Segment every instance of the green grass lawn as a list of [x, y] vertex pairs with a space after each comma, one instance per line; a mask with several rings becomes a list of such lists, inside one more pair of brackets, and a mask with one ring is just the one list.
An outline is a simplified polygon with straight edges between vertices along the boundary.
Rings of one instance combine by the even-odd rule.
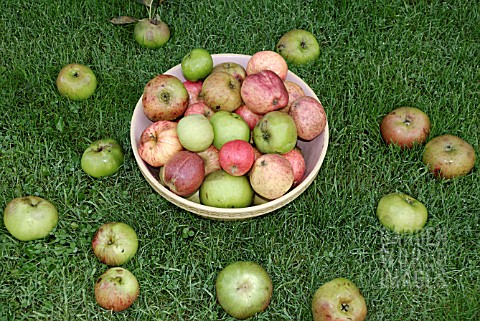
[[[311, 320], [310, 301], [316, 289], [325, 282], [339, 276], [351, 279], [364, 293], [369, 310], [367, 320], [480, 320], [480, 185], [478, 163], [470, 175], [447, 181], [435, 180], [421, 163], [422, 146], [407, 151], [385, 146], [378, 131], [381, 117], [396, 107], [408, 105], [423, 109], [432, 119], [431, 137], [449, 133], [465, 138], [479, 154], [480, 140], [480, 8], [476, 1], [338, 1], [298, 0], [192, 1], [165, 0], [157, 11], [172, 30], [171, 40], [159, 50], [147, 50], [134, 43], [132, 26], [114, 26], [109, 19], [121, 15], [146, 17], [146, 8], [133, 0], [92, 1], [46, 0], [31, 1], [4, 0], [0, 12], [0, 203], [3, 208], [14, 196], [39, 195], [52, 201], [60, 211], [60, 223], [47, 239], [29, 242], [17, 242], [0, 222], [0, 320], [231, 320], [216, 301], [214, 284], [217, 273], [231, 261], [252, 260], [264, 266], [275, 283], [270, 307], [252, 320]], [[316, 180], [301, 196], [283, 208], [259, 218], [234, 222], [206, 220], [168, 203], [151, 188], [138, 169], [130, 145], [129, 135], [131, 115], [147, 81], [181, 62], [182, 57], [194, 47], [202, 47], [213, 53], [253, 54], [261, 50], [272, 50], [283, 33], [295, 28], [310, 30], [321, 44], [321, 55], [313, 64], [290, 68], [310, 85], [324, 105], [329, 120], [330, 140], [327, 155]], [[98, 226], [112, 220], [122, 221], [134, 227], [141, 239], [138, 254], [124, 266], [137, 276], [142, 292], [132, 307], [123, 313], [112, 314], [97, 306], [93, 294], [94, 281], [106, 268], [94, 256], [89, 243]], [[422, 201], [430, 211], [426, 229], [415, 235], [397, 235], [382, 228], [375, 216], [376, 203], [385, 193], [402, 191]], [[90, 142], [107, 136], [117, 139], [126, 150], [125, 164], [116, 175], [102, 179], [89, 178], [80, 168], [80, 156]], [[74, 102], [59, 96], [54, 82], [61, 67], [74, 61], [91, 66], [100, 82], [95, 95], [86, 101]]]

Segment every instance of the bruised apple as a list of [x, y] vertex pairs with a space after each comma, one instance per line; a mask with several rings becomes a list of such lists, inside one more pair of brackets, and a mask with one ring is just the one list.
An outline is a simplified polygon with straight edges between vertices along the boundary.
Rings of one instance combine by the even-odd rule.
[[145, 114], [151, 121], [168, 120], [173, 120], [183, 115], [189, 103], [189, 94], [182, 81], [178, 78], [171, 75], [161, 74], [150, 80], [145, 86], [142, 98], [143, 108]]
[[108, 269], [101, 275], [97, 279], [94, 288], [94, 293], [96, 301], [102, 308], [116, 312], [123, 311], [129, 308], [135, 301], [138, 297], [140, 292], [140, 286], [135, 275], [125, 268], [117, 267], [113, 267]]
[[300, 148], [298, 147], [293, 148], [291, 151], [284, 154], [283, 155], [290, 163], [292, 166], [294, 177], [293, 187], [297, 186], [302, 180], [306, 171], [306, 163], [304, 157]]
[[241, 89], [241, 96], [245, 105], [253, 112], [257, 114], [265, 114], [269, 112], [283, 108], [288, 105], [289, 96], [283, 81], [277, 74], [269, 70], [265, 70], [257, 72], [258, 73], [248, 75], [243, 82]]
[[201, 94], [205, 103], [215, 111], [233, 111], [242, 105], [241, 88], [241, 82], [228, 72], [214, 72], [207, 76], [203, 82]]
[[246, 71], [244, 67], [241, 65], [237, 63], [233, 62], [226, 62], [215, 65], [212, 71], [212, 73], [217, 72], [226, 72], [230, 74], [242, 83], [246, 76]]
[[251, 131], [252, 130], [258, 122], [263, 116], [264, 115], [257, 114], [251, 111], [246, 105], [242, 105], [234, 111], [234, 112], [242, 117], [248, 125]]
[[296, 99], [292, 104], [289, 111], [289, 114], [293, 119], [296, 125], [298, 137], [304, 140], [308, 141], [312, 140], [322, 133], [326, 126], [327, 120], [325, 111], [321, 103], [316, 99], [310, 96], [303, 96]]
[[201, 152], [197, 152], [198, 155], [202, 158], [204, 162], [205, 172], [205, 176], [214, 171], [221, 168], [219, 160], [219, 150], [213, 145], [212, 145], [205, 150]]
[[239, 176], [244, 175], [249, 171], [253, 164], [255, 159], [255, 153], [253, 148], [251, 144], [243, 140], [233, 140], [226, 143], [220, 148], [219, 155], [219, 161], [221, 166], [225, 171], [231, 175], [235, 176]]
[[165, 164], [160, 172], [162, 182], [174, 193], [183, 197], [188, 196], [196, 192], [204, 180], [205, 174], [204, 161], [197, 153], [183, 150], [177, 153], [170, 159]]
[[204, 116], [208, 119], [210, 119], [213, 115], [215, 113], [214, 110], [207, 105], [202, 101], [198, 101], [189, 105], [187, 108], [184, 113], [184, 117], [193, 114], [199, 114]]
[[162, 166], [175, 154], [183, 149], [178, 136], [176, 128], [177, 127], [177, 123], [170, 121], [158, 121], [147, 127], [142, 133], [140, 139], [138, 150], [139, 155], [145, 162], [154, 167], [158, 167]]
[[292, 186], [294, 182], [294, 174], [293, 169], [289, 161], [284, 156], [277, 154], [264, 154], [255, 160], [254, 164], [249, 173], [250, 183], [254, 191], [261, 196], [267, 199], [272, 200], [280, 197], [286, 193]]
[[288, 65], [286, 61], [280, 54], [273, 51], [266, 50], [257, 52], [249, 59], [247, 63], [246, 70], [247, 76], [253, 74], [260, 72], [264, 70], [268, 70], [272, 71], [278, 75], [282, 80], [286, 79], [288, 72]]

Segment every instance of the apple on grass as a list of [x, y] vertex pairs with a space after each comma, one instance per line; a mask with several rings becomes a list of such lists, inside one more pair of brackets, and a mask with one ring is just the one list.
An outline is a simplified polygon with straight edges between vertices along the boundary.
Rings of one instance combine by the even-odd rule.
[[148, 81], [144, 89], [142, 98], [143, 110], [147, 118], [154, 122], [161, 120], [174, 120], [183, 115], [189, 103], [189, 94], [182, 81], [178, 78], [174, 76], [165, 74], [160, 74]]
[[284, 34], [279, 40], [276, 46], [277, 52], [287, 61], [297, 65], [310, 63], [318, 58], [320, 54], [320, 47], [318, 41], [312, 33], [306, 30], [300, 29], [294, 29]]
[[56, 85], [60, 94], [72, 100], [85, 100], [94, 94], [97, 86], [97, 80], [93, 71], [87, 66], [76, 63], [65, 65], [60, 71], [56, 80]]
[[183, 149], [178, 136], [176, 128], [178, 123], [171, 121], [157, 121], [148, 126], [141, 134], [138, 150], [139, 155], [145, 162], [154, 167], [158, 167], [162, 166], [175, 154]]
[[427, 166], [429, 171], [433, 173], [433, 175], [439, 178], [451, 179], [460, 176], [466, 175], [474, 168], [476, 159], [475, 151], [471, 145], [460, 137], [448, 134], [435, 137], [426, 144], [422, 158], [423, 163]]
[[205, 167], [203, 159], [196, 153], [190, 151], [184, 150], [177, 153], [167, 161], [160, 171], [160, 181], [174, 193], [183, 197], [188, 197], [197, 191], [205, 178]]
[[203, 82], [202, 87], [202, 92], [201, 94], [205, 103], [216, 112], [221, 110], [226, 111], [233, 111], [242, 105], [241, 89], [242, 83], [231, 74], [230, 73], [218, 71], [219, 72], [214, 72], [207, 76]]
[[244, 320], [253, 316], [266, 310], [271, 300], [273, 289], [272, 281], [268, 273], [262, 266], [257, 263], [249, 261], [238, 261], [229, 264], [219, 272], [215, 284], [216, 296], [219, 303], [226, 312], [231, 316], [237, 319]]
[[138, 238], [134, 229], [130, 226], [122, 222], [109, 222], [100, 226], [96, 232], [92, 240], [92, 249], [96, 257], [103, 263], [110, 266], [119, 266], [129, 261], [136, 253], [138, 249]]
[[289, 152], [296, 146], [297, 140], [297, 129], [293, 118], [288, 114], [278, 111], [274, 111], [266, 114], [259, 120], [253, 131], [253, 141], [256, 147], [262, 154], [275, 153], [283, 154]]
[[200, 152], [205, 150], [212, 145], [214, 138], [214, 133], [213, 128], [208, 118], [203, 115], [197, 114], [193, 114], [182, 117], [177, 124], [177, 134], [181, 144], [186, 149], [193, 152]]
[[36, 196], [25, 196], [12, 199], [6, 206], [4, 210], [4, 224], [9, 233], [17, 239], [21, 241], [29, 241], [44, 238], [49, 235], [52, 230], [56, 227], [59, 218], [57, 208], [49, 201], [43, 198]]
[[124, 151], [121, 145], [116, 140], [109, 138], [98, 140], [89, 145], [82, 155], [81, 162], [81, 167], [84, 171], [84, 172], [93, 177], [98, 178], [109, 176], [115, 173], [124, 162]]
[[394, 192], [383, 196], [378, 203], [376, 213], [382, 225], [391, 230], [398, 233], [410, 232], [411, 233], [419, 231], [423, 228], [426, 223], [428, 216], [428, 212], [424, 204], [412, 197], [403, 193]]
[[137, 21], [135, 25], [133, 34], [135, 39], [137, 43], [146, 48], [153, 49], [157, 49], [161, 47], [167, 43], [170, 38], [170, 30], [167, 24], [161, 20], [158, 15], [154, 19], [150, 19], [146, 18]]
[[138, 297], [140, 292], [140, 287], [137, 278], [127, 269], [119, 267], [112, 267], [107, 270], [97, 278], [94, 288], [94, 293], [96, 301], [102, 308], [116, 312], [124, 311], [132, 305]]
[[264, 154], [255, 160], [254, 164], [249, 173], [250, 184], [255, 192], [256, 193], [265, 198], [271, 200], [281, 197], [291, 188], [294, 182], [294, 174], [292, 166], [289, 160], [287, 160], [284, 156], [277, 154]]
[[240, 139], [250, 143], [251, 132], [250, 128], [243, 118], [239, 115], [233, 112], [223, 111], [218, 111], [210, 118], [210, 122], [213, 126], [214, 136], [213, 144], [218, 150], [227, 142], [233, 140]]
[[254, 53], [247, 62], [246, 71], [247, 76], [266, 70], [272, 71], [279, 76], [282, 80], [286, 79], [288, 72], [288, 65], [284, 58], [279, 54], [274, 51], [267, 50]]
[[212, 57], [209, 52], [205, 49], [201, 48], [194, 48], [188, 53], [184, 56], [181, 62], [181, 70], [184, 77], [187, 80], [195, 82], [201, 80], [207, 77], [211, 72], [213, 68], [213, 61]]
[[425, 142], [430, 132], [431, 123], [428, 115], [419, 109], [414, 107], [399, 107], [388, 113], [382, 120], [380, 126], [380, 130], [382, 137], [386, 144], [393, 144], [401, 147], [402, 148], [412, 148], [416, 145], [420, 145]]
[[222, 168], [224, 170], [229, 174], [235, 176], [241, 176], [247, 174], [251, 168], [254, 162], [255, 158], [255, 153], [253, 148], [251, 144], [243, 140], [233, 140], [224, 144], [221, 148], [219, 152], [219, 161]]
[[200, 187], [200, 194], [199, 196], [201, 204], [214, 207], [223, 208], [242, 208], [250, 206], [253, 201], [254, 193], [247, 177], [245, 176], [232, 176], [222, 169], [219, 169], [206, 176]]
[[335, 278], [325, 283], [318, 288], [315, 293], [312, 300], [312, 312], [314, 321], [361, 321], [365, 320], [367, 312], [367, 308], [364, 296], [353, 282], [345, 278]]
[[291, 105], [288, 113], [294, 120], [297, 130], [298, 137], [306, 141], [311, 141], [322, 133], [325, 129], [327, 122], [326, 113], [321, 103], [316, 99], [310, 96], [301, 96], [294, 101]]

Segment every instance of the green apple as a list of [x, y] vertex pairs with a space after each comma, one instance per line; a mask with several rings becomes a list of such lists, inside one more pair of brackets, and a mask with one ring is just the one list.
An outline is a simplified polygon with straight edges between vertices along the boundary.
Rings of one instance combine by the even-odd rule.
[[284, 154], [290, 151], [296, 146], [297, 140], [297, 131], [295, 123], [292, 117], [288, 114], [278, 111], [273, 111], [264, 115], [257, 123], [253, 130], [253, 141], [258, 150], [263, 154], [272, 153]]
[[199, 114], [191, 114], [181, 118], [177, 125], [177, 132], [180, 142], [184, 148], [190, 151], [195, 152], [201, 152], [205, 150], [212, 145], [214, 138], [214, 134], [213, 127], [210, 122], [208, 118], [203, 115]]
[[249, 261], [238, 261], [229, 264], [219, 272], [215, 284], [216, 295], [218, 301], [225, 311], [231, 316], [240, 320], [244, 320], [264, 311], [270, 303], [273, 290], [273, 286], [272, 281], [268, 273], [262, 266], [257, 263]]
[[238, 139], [250, 142], [250, 134], [251, 132], [249, 126], [241, 116], [233, 112], [225, 111], [218, 111], [210, 118], [210, 122], [213, 126], [214, 136], [213, 145], [219, 150], [223, 145], [225, 143], [229, 141]]
[[409, 232], [416, 232], [422, 229], [426, 223], [428, 215], [428, 212], [424, 204], [412, 197], [403, 193], [398, 193], [394, 192], [383, 196], [378, 203], [376, 213], [378, 218], [383, 226], [398, 233]]
[[459, 137], [452, 135], [443, 135], [434, 138], [425, 145], [422, 161], [434, 175], [439, 178], [450, 179], [459, 176], [467, 175], [474, 167], [476, 158], [475, 151], [469, 143]]
[[361, 321], [365, 320], [367, 312], [367, 308], [364, 296], [353, 282], [345, 278], [335, 278], [325, 283], [317, 289], [312, 300], [312, 312], [314, 321]]
[[46, 237], [58, 223], [58, 212], [56, 207], [49, 201], [37, 196], [25, 196], [16, 198], [15, 198], [8, 203], [4, 211], [4, 223], [7, 230], [16, 238], [21, 241], [28, 241]]
[[117, 266], [122, 265], [130, 260], [136, 254], [138, 247], [138, 238], [134, 229], [125, 223], [121, 222], [109, 222], [100, 226], [96, 232], [92, 240], [92, 249], [96, 257], [103, 263], [110, 266]]
[[319, 57], [320, 51], [320, 47], [318, 41], [312, 33], [306, 30], [296, 29], [288, 32], [280, 38], [276, 46], [277, 52], [289, 62], [296, 64], [305, 64], [313, 61]]
[[81, 64], [73, 63], [65, 66], [61, 69], [57, 77], [56, 82], [57, 88], [60, 94], [72, 100], [85, 100], [94, 94], [97, 86], [97, 80], [95, 75], [89, 67]]
[[124, 151], [120, 144], [116, 140], [109, 138], [105, 139], [97, 140], [87, 147], [82, 156], [81, 161], [81, 167], [84, 171], [84, 172], [93, 177], [98, 178], [113, 175], [124, 162]]
[[184, 77], [187, 80], [194, 82], [205, 79], [211, 72], [213, 68], [213, 61], [212, 57], [208, 51], [202, 48], [194, 48], [188, 53], [184, 56], [181, 62], [181, 70]]
[[137, 43], [146, 48], [152, 49], [156, 49], [161, 47], [167, 43], [170, 38], [170, 29], [166, 23], [157, 18], [151, 19], [146, 18], [140, 20], [136, 22], [134, 30], [134, 37]]
[[212, 172], [206, 176], [200, 188], [200, 200], [201, 204], [214, 207], [225, 208], [241, 208], [250, 206], [253, 202], [254, 194], [253, 190], [246, 176], [233, 176], [221, 169]]

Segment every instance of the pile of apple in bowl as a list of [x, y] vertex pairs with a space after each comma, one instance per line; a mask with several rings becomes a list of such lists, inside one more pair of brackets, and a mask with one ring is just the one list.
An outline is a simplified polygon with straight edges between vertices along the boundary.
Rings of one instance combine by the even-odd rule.
[[318, 98], [309, 86], [289, 70], [284, 58], [272, 51], [260, 51], [252, 56], [236, 54], [214, 54], [210, 56], [212, 67], [206, 76], [200, 79], [185, 79], [181, 64], [153, 78], [147, 83], [134, 111], [131, 122], [131, 142], [134, 155], [140, 169], [147, 182], [165, 199], [181, 208], [206, 218], [222, 220], [237, 220], [260, 216], [278, 209], [292, 201], [305, 191], [317, 176], [326, 154], [329, 137], [328, 123], [325, 112]]

